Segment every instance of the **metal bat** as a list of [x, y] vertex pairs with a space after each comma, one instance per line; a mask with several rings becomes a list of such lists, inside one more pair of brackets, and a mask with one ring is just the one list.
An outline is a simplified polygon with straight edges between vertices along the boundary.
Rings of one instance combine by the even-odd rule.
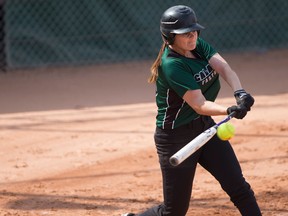
[[230, 114], [224, 119], [220, 122], [211, 127], [200, 134], [182, 148], [177, 152], [173, 155], [171, 156], [169, 160], [171, 165], [176, 166], [183, 162], [185, 160], [191, 155], [195, 152], [205, 144], [216, 134], [217, 130], [218, 127], [222, 124], [229, 121], [234, 116], [234, 112], [233, 112]]

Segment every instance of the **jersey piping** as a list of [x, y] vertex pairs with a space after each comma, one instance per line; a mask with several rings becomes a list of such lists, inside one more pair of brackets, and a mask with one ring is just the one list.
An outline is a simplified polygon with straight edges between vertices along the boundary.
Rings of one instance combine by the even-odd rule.
[[[167, 89], [166, 98], [166, 105], [167, 105], [164, 116], [162, 124], [162, 129], [174, 129], [175, 122], [177, 119], [179, 114], [185, 103], [185, 102], [183, 99], [181, 106], [173, 107], [169, 101], [169, 100], [173, 101], [173, 93], [169, 90], [171, 89]], [[169, 123], [170, 121], [170, 125]]]

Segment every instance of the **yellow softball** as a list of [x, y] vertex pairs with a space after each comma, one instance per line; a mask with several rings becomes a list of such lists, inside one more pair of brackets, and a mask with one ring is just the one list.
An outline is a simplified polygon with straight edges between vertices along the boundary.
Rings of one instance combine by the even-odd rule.
[[224, 140], [228, 140], [232, 138], [234, 136], [235, 130], [234, 126], [230, 123], [227, 122], [222, 124], [217, 128], [217, 137], [218, 135], [219, 139]]

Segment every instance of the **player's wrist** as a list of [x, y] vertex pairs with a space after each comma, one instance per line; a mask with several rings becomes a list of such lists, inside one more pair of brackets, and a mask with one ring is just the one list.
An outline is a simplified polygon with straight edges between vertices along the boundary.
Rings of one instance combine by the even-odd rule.
[[243, 88], [235, 91], [234, 92], [234, 96], [237, 100], [238, 97], [239, 99], [248, 94], [247, 93]]

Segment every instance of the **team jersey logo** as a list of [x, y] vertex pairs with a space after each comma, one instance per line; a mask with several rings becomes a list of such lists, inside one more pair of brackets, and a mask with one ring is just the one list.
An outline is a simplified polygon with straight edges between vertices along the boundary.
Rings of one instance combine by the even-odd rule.
[[198, 83], [202, 85], [202, 86], [204, 85], [213, 79], [213, 78], [216, 74], [216, 72], [208, 63], [200, 72], [194, 75], [194, 78], [197, 82]]

